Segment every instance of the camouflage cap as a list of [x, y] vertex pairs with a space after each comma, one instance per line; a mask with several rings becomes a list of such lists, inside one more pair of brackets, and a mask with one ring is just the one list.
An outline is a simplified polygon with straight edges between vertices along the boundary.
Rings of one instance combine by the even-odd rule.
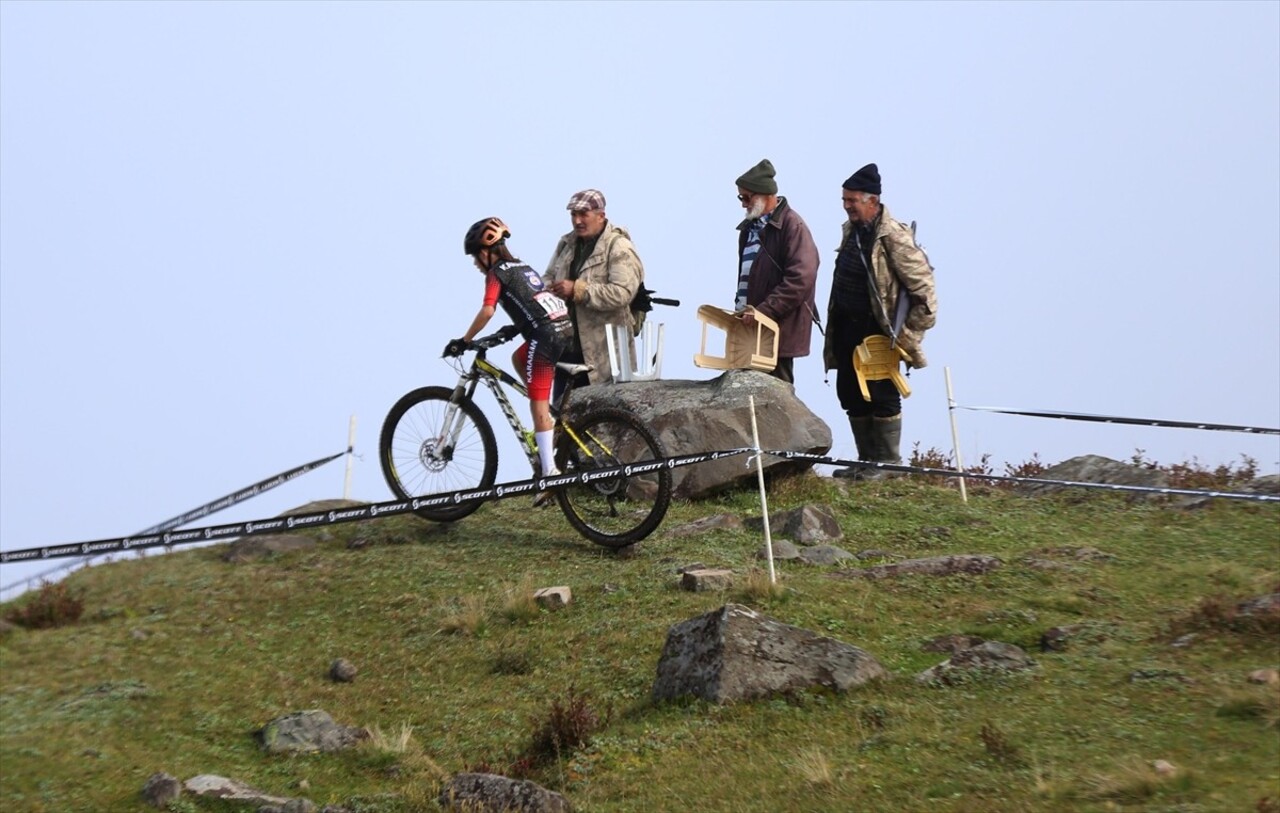
[[573, 194], [565, 209], [572, 211], [592, 211], [605, 209], [605, 197], [601, 191], [593, 189], [586, 189]]

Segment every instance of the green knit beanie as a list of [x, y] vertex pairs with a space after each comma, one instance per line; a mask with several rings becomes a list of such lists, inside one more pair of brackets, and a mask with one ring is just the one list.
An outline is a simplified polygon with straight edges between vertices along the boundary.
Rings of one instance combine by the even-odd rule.
[[776, 195], [778, 188], [775, 179], [775, 168], [768, 159], [763, 159], [736, 180], [737, 186], [757, 194]]

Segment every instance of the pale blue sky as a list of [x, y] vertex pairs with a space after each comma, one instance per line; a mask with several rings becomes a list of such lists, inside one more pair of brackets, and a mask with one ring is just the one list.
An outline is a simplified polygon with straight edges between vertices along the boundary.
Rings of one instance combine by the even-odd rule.
[[[667, 325], [665, 378], [711, 378], [691, 363], [699, 341], [698, 304], [730, 305], [735, 287], [735, 177], [765, 156], [777, 165], [780, 190], [807, 221], [823, 253], [818, 299], [825, 304], [841, 220], [840, 182], [863, 163], [880, 164], [886, 204], [899, 219], [913, 220], [937, 270], [940, 315], [905, 409], [904, 446], [951, 448], [943, 369], [950, 367], [959, 403], [1269, 426], [1280, 425], [1280, 10], [1277, 2], [1005, 3], [427, 3], [39, 3], [0, 1], [0, 547], [12, 549], [128, 534], [276, 472], [345, 447], [349, 416], [358, 416], [354, 498], [389, 500], [376, 460], [377, 431], [389, 406], [411, 387], [454, 380], [438, 354], [478, 308], [482, 282], [461, 253], [461, 235], [473, 220], [496, 213], [512, 226], [514, 252], [541, 269], [568, 223], [564, 202], [584, 186], [604, 190], [611, 219], [630, 228], [652, 288], [685, 304], [656, 316]], [[1082, 453], [1226, 463], [1248, 453], [1272, 473], [1280, 460], [1276, 438], [1076, 423], [958, 412], [963, 457], [1055, 462]], [[343, 491], [343, 464], [335, 463], [217, 519], [255, 519]], [[798, 395], [833, 427], [836, 456], [854, 453], [832, 383], [824, 386], [817, 334], [814, 355], [797, 363]], [[507, 478], [523, 476], [514, 443], [500, 434]], [[6, 564], [0, 584], [26, 574]]]

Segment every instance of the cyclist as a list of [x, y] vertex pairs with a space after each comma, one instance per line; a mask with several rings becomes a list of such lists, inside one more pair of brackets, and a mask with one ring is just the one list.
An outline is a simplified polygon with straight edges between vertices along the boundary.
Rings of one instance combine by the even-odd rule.
[[[467, 349], [472, 339], [485, 328], [500, 303], [525, 341], [513, 354], [512, 360], [516, 370], [522, 372], [531, 404], [531, 411], [542, 476], [560, 474], [554, 463], [552, 439], [554, 425], [549, 402], [556, 363], [573, 339], [573, 329], [566, 303], [545, 286], [539, 273], [513, 256], [505, 243], [511, 232], [499, 218], [491, 217], [476, 222], [468, 230], [464, 239], [464, 251], [486, 277], [483, 305], [462, 337], [449, 342], [442, 355], [446, 357], [459, 356]], [[536, 499], [535, 504], [541, 504], [546, 499]]]

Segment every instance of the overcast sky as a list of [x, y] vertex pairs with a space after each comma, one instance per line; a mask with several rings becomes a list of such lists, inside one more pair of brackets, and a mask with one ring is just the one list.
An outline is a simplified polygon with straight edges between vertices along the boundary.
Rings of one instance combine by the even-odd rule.
[[[605, 191], [610, 219], [629, 228], [653, 289], [684, 304], [653, 315], [666, 324], [665, 378], [711, 379], [696, 366], [699, 304], [731, 305], [736, 285], [736, 176], [766, 156], [777, 166], [780, 191], [807, 221], [822, 252], [817, 297], [825, 306], [842, 219], [840, 182], [867, 161], [880, 164], [886, 204], [897, 218], [915, 222], [936, 270], [940, 317], [924, 343], [931, 365], [911, 375], [902, 446], [951, 450], [944, 367], [959, 403], [1275, 427], [1280, 423], [1280, 10], [1278, 2], [790, 3], [373, 3], [0, 2], [0, 548], [9, 550], [129, 534], [282, 470], [345, 448], [350, 416], [358, 418], [352, 497], [390, 500], [376, 460], [377, 431], [388, 408], [410, 388], [454, 381], [439, 350], [465, 329], [481, 301], [482, 281], [460, 250], [469, 223], [496, 214], [511, 226], [513, 252], [541, 270], [569, 222], [564, 203], [584, 186]], [[990, 454], [996, 471], [1036, 455], [1050, 463], [1088, 452], [1126, 460], [1139, 448], [1157, 462], [1237, 463], [1248, 454], [1268, 473], [1280, 466], [1280, 440], [1239, 434], [1100, 425], [957, 411], [965, 462]], [[344, 464], [337, 462], [210, 521], [262, 518], [343, 491]], [[796, 363], [797, 394], [833, 428], [836, 456], [853, 456], [853, 442], [813, 336], [815, 354]], [[518, 448], [500, 428], [505, 480], [523, 476]], [[0, 585], [51, 565], [3, 565]]]

